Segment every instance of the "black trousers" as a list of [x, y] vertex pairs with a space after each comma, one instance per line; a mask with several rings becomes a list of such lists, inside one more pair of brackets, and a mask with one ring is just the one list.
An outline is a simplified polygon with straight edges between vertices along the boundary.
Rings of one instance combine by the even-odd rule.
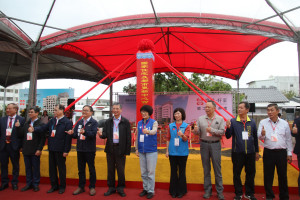
[[13, 177], [11, 183], [15, 185], [16, 184], [18, 184], [19, 170], [19, 161], [20, 155], [19, 151], [14, 151], [12, 148], [11, 143], [7, 144], [6, 144], [4, 148], [0, 153], [1, 172], [1, 183], [4, 184], [9, 184], [8, 171], [9, 158], [10, 158], [12, 165], [13, 168], [12, 173]]
[[280, 195], [279, 193], [280, 200], [288, 200], [289, 198], [287, 179], [287, 153], [286, 149], [277, 149], [273, 150], [265, 148], [264, 149], [263, 157], [264, 179], [264, 185], [266, 194], [266, 198], [271, 198], [271, 199], [275, 198], [274, 191], [273, 193], [272, 187], [274, 178], [275, 166], [277, 170], [279, 187]]
[[233, 179], [235, 191], [235, 194], [239, 196], [243, 194], [243, 188], [241, 180], [241, 172], [244, 167], [245, 167], [246, 178], [245, 181], [245, 194], [248, 195], [254, 195], [255, 192], [254, 187], [254, 181], [256, 170], [256, 153], [251, 153], [249, 154], [232, 152], [233, 173]]
[[172, 195], [186, 194], [187, 193], [186, 174], [186, 165], [188, 156], [169, 156], [170, 165], [171, 169], [170, 182], [169, 193]]
[[125, 167], [126, 155], [119, 155], [119, 146], [113, 146], [113, 153], [108, 153], [106, 154], [107, 160], [107, 171], [108, 169], [107, 178], [107, 184], [110, 189], [114, 190], [115, 188], [115, 170], [117, 170], [118, 177], [118, 181], [117, 190], [123, 190], [125, 186]]
[[90, 176], [90, 183], [89, 188], [95, 188], [96, 180], [95, 161], [95, 152], [81, 152], [77, 151], [78, 168], [79, 182], [79, 187], [83, 189], [85, 187], [86, 181], [86, 164], [88, 164]]
[[[54, 188], [58, 188], [62, 189], [66, 188], [66, 166], [65, 161], [66, 163], [66, 159], [67, 158], [63, 157], [63, 152], [59, 152], [49, 151], [49, 174], [51, 185]], [[58, 178], [57, 169], [58, 169], [60, 181], [60, 183], [58, 182]]]

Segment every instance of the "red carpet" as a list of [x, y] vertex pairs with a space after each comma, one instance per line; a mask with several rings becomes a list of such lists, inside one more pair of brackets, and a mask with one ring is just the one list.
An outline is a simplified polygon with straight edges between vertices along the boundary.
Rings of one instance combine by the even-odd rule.
[[[50, 200], [57, 199], [55, 200], [66, 199], [78, 200], [87, 199], [108, 199], [106, 200], [115, 199], [146, 199], [146, 197], [139, 197], [138, 195], [141, 191], [141, 189], [131, 188], [126, 188], [124, 192], [128, 195], [124, 198], [121, 198], [118, 194], [114, 194], [105, 198], [103, 195], [107, 190], [107, 187], [96, 187], [97, 194], [93, 197], [89, 196], [89, 191], [88, 187], [85, 188], [86, 192], [75, 196], [71, 193], [78, 187], [74, 185], [68, 185], [64, 194], [59, 194], [56, 192], [49, 194], [46, 193], [47, 190], [51, 188], [49, 184], [40, 184], [40, 192], [34, 192], [31, 190], [25, 192], [21, 192], [20, 189], [25, 186], [25, 183], [21, 182], [23, 183], [19, 183], [19, 191], [13, 191], [10, 187], [5, 190], [0, 192], [0, 199], [3, 200], [35, 200], [35, 199], [42, 200]], [[168, 194], [168, 190], [164, 189], [156, 189], [155, 191], [156, 193], [153, 199], [172, 199], [170, 195]], [[203, 191], [194, 191], [189, 191], [182, 199], [203, 199], [202, 197], [204, 193]], [[225, 192], [224, 195], [227, 200], [233, 199], [234, 195], [232, 192]], [[265, 198], [264, 194], [260, 193], [255, 195], [258, 200], [266, 199]], [[300, 198], [296, 195], [290, 193], [290, 200], [299, 200]], [[213, 192], [213, 196], [209, 200], [217, 200], [216, 192]], [[278, 200], [278, 194], [277, 194], [275, 200]]]

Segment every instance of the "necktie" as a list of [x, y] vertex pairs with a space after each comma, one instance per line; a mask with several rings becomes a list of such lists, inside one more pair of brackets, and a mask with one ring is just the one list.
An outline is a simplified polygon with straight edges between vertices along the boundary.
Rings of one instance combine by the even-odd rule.
[[[11, 136], [6, 136], [6, 143], [10, 143], [11, 141]], [[12, 122], [13, 118], [11, 117], [10, 116], [9, 127], [7, 127], [11, 129], [12, 127]]]

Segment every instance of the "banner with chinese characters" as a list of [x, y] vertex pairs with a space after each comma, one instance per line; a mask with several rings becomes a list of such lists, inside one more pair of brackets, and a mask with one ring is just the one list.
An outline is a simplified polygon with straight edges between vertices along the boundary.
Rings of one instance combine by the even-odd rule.
[[151, 52], [141, 53], [137, 52], [137, 70], [136, 74], [137, 80], [136, 104], [136, 116], [138, 120], [138, 121], [142, 119], [141, 115], [139, 111], [142, 106], [145, 105], [149, 105], [153, 107], [154, 107], [154, 97], [153, 99], [154, 92], [154, 88], [153, 67], [153, 61], [154, 57], [152, 53]]
[[[154, 95], [154, 99], [155, 103], [154, 111], [152, 117], [156, 120], [161, 124], [173, 122], [173, 112], [175, 108], [180, 107], [184, 109], [186, 113], [186, 122], [189, 123], [197, 120], [201, 115], [205, 115], [205, 102], [201, 98], [196, 95]], [[136, 122], [136, 117], [135, 113], [140, 113], [139, 110], [140, 107], [137, 107], [137, 99], [135, 95], [120, 95], [119, 100], [122, 105], [122, 111], [123, 109], [122, 115], [128, 119], [132, 122]], [[222, 106], [228, 111], [232, 114], [233, 104], [233, 98], [232, 94], [207, 94]], [[226, 118], [230, 119], [231, 117], [223, 110], [217, 106], [217, 110]], [[209, 99], [205, 97], [205, 99]]]

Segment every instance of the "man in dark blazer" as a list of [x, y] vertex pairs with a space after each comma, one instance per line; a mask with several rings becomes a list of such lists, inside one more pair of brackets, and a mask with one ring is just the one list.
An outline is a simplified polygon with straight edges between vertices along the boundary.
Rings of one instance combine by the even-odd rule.
[[13, 178], [11, 182], [13, 191], [18, 189], [19, 164], [20, 153], [19, 153], [21, 145], [21, 139], [18, 137], [15, 125], [16, 121], [23, 127], [25, 120], [23, 117], [17, 115], [18, 109], [18, 105], [14, 103], [7, 104], [6, 113], [7, 116], [0, 119], [0, 152], [1, 174], [1, 182], [0, 191], [4, 190], [4, 189], [8, 188], [9, 179], [8, 176], [8, 168], [9, 158], [10, 158], [13, 168], [12, 174]]
[[24, 124], [23, 128], [19, 126], [21, 124], [15, 123], [15, 127], [17, 127], [18, 132], [18, 136], [23, 140], [22, 145], [22, 151], [24, 159], [26, 175], [26, 186], [21, 189], [22, 192], [26, 191], [32, 188], [35, 192], [39, 191], [40, 175], [40, 158], [46, 138], [46, 132], [38, 133], [34, 132], [32, 133], [28, 133], [28, 129], [30, 126], [37, 127], [44, 125], [38, 117], [41, 108], [36, 107], [32, 107], [34, 108], [30, 108], [28, 114], [30, 119]]
[[[107, 138], [105, 150], [107, 161], [107, 184], [109, 188], [107, 192], [103, 195], [108, 196], [117, 191], [121, 197], [125, 197], [127, 195], [124, 193], [125, 183], [125, 167], [126, 155], [130, 155], [131, 147], [131, 135], [130, 124], [128, 120], [121, 115], [122, 109], [121, 105], [118, 103], [114, 103], [112, 113], [113, 111], [114, 116], [106, 121], [102, 131], [102, 128], [98, 128], [98, 135], [103, 139]], [[117, 170], [118, 176], [118, 185], [116, 190], [115, 186], [115, 170]]]
[[98, 124], [96, 120], [92, 118], [94, 112], [92, 106], [85, 105], [82, 110], [82, 115], [83, 119], [79, 120], [74, 129], [67, 132], [71, 135], [77, 140], [77, 157], [79, 181], [79, 186], [73, 193], [73, 195], [77, 195], [84, 192], [86, 190], [84, 189], [86, 182], [86, 164], [88, 164], [90, 175], [90, 183], [89, 187], [90, 191], [89, 192], [90, 196], [94, 196], [96, 193], [95, 187], [96, 181], [95, 160], [96, 150], [96, 142], [97, 128]]
[[[64, 112], [65, 108], [63, 105], [56, 105], [54, 109], [54, 117], [46, 125], [39, 127], [34, 128], [31, 125], [27, 132], [32, 132], [36, 131], [37, 133], [41, 133], [49, 130], [48, 142], [49, 158], [49, 173], [51, 184], [51, 188], [46, 193], [51, 193], [59, 189], [59, 194], [63, 194], [65, 192], [66, 184], [66, 158], [71, 148], [71, 144], [72, 136], [66, 133], [66, 131], [72, 130], [72, 122], [68, 118], [64, 116]], [[59, 173], [60, 182], [58, 181], [57, 168]]]
[[[300, 118], [296, 118], [294, 121], [293, 125], [291, 126], [293, 127], [292, 130], [292, 136], [295, 137], [296, 141], [296, 142], [293, 153], [295, 153], [297, 156], [298, 163], [298, 167], [300, 167], [300, 131], [299, 133], [300, 129]], [[298, 193], [300, 197], [300, 174], [299, 172], [298, 183]]]

